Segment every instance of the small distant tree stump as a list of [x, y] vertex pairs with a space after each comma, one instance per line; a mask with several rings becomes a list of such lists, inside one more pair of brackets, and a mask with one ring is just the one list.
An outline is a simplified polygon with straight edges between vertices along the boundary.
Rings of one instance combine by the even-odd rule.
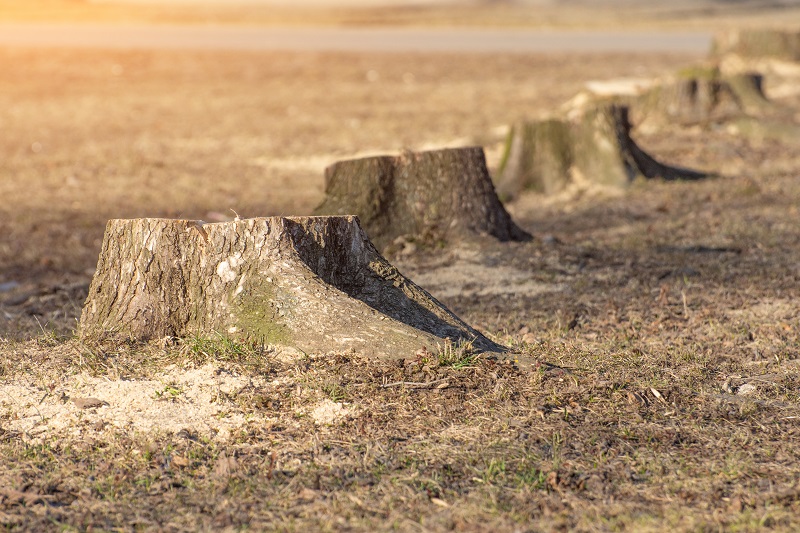
[[762, 29], [739, 29], [722, 32], [716, 35], [712, 47], [712, 56], [736, 55], [743, 58], [752, 59], [770, 58], [794, 62], [800, 61], [800, 32]]
[[517, 124], [511, 130], [507, 139], [505, 153], [498, 173], [497, 186], [504, 198], [511, 199], [524, 190], [553, 193], [563, 189], [578, 176], [593, 183], [617, 187], [627, 187], [635, 178], [674, 180], [693, 180], [704, 178], [705, 174], [660, 163], [641, 149], [630, 136], [631, 125], [629, 121], [627, 107], [616, 105], [604, 105], [588, 109], [575, 121], [550, 120], [539, 122]]
[[771, 103], [766, 97], [763, 90], [763, 78], [759, 73], [745, 72], [723, 76], [717, 68], [700, 68], [687, 69], [678, 73], [675, 77], [652, 88], [632, 103], [639, 121], [675, 123], [684, 125], [720, 122], [736, 118], [749, 114], [761, 114], [771, 108]]
[[515, 224], [497, 197], [487, 169], [482, 147], [472, 147], [420, 152], [406, 152], [396, 157], [384, 156], [336, 162], [325, 170], [325, 199], [314, 213], [318, 215], [358, 215], [365, 230], [374, 243], [382, 249], [401, 236], [409, 236], [414, 240], [426, 242], [445, 242], [472, 238], [478, 235], [489, 235], [501, 241], [519, 241], [531, 239], [530, 235]]
[[425, 291], [403, 276], [377, 252], [353, 216], [341, 217], [270, 217], [209, 224], [198, 221], [155, 219], [109, 220], [95, 275], [80, 320], [80, 334], [84, 337], [116, 335], [143, 340], [219, 333], [229, 337], [297, 348], [306, 352], [327, 352], [353, 349], [365, 354], [391, 357], [408, 355], [425, 346], [433, 351], [444, 339], [473, 341], [477, 350], [499, 351], [503, 348], [493, 343], [451, 313]]

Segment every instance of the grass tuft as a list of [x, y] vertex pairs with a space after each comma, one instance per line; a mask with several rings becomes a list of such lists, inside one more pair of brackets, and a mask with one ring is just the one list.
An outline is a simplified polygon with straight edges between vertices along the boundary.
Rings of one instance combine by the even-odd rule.
[[440, 367], [451, 367], [455, 369], [462, 369], [467, 368], [473, 365], [477, 358], [477, 354], [472, 341], [460, 340], [454, 343], [447, 337], [436, 355]]

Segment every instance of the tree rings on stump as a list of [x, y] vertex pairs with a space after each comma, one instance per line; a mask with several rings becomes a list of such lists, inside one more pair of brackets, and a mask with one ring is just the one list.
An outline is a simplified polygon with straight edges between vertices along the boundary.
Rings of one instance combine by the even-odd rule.
[[326, 198], [314, 213], [320, 215], [356, 214], [372, 240], [381, 250], [400, 236], [425, 243], [437, 243], [473, 238], [478, 235], [489, 235], [501, 241], [521, 241], [530, 239], [530, 235], [515, 224], [497, 197], [486, 166], [483, 150], [480, 146], [420, 152], [406, 152], [399, 156], [384, 156], [336, 162], [325, 170], [325, 186]]
[[574, 121], [552, 119], [538, 122], [523, 122], [513, 126], [506, 141], [505, 151], [497, 177], [497, 187], [503, 199], [511, 199], [524, 190], [552, 193], [562, 190], [571, 182], [577, 179], [606, 186], [625, 187], [638, 177], [647, 179], [658, 178], [666, 180], [694, 180], [706, 177], [705, 174], [660, 163], [641, 149], [630, 136], [631, 125], [629, 121], [627, 106], [604, 105], [587, 109]]
[[112, 220], [108, 223], [98, 265], [80, 321], [80, 333], [83, 337], [115, 335], [145, 340], [172, 337], [221, 335], [313, 352], [353, 350], [369, 355], [406, 358], [424, 346], [432, 351], [447, 339], [472, 342], [477, 351], [503, 351], [502, 347], [486, 339], [408, 279], [378, 253], [353, 216], [334, 217], [269, 217], [208, 224], [198, 221], [155, 219]]

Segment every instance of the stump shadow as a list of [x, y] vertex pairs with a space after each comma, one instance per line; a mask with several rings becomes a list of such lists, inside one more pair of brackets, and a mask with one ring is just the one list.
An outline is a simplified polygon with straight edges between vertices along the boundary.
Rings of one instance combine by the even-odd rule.
[[[416, 329], [443, 339], [449, 338], [453, 341], [472, 341], [475, 350], [504, 353], [508, 349], [490, 340], [464, 322], [423, 289], [406, 278], [378, 252], [354, 218], [343, 227], [344, 216], [340, 222], [326, 225], [324, 229], [327, 233], [322, 244], [310, 234], [305, 226], [289, 219], [286, 224], [291, 233], [299, 259], [315, 274], [326, 283], [384, 315]], [[430, 307], [438, 308], [442, 314], [450, 316], [451, 322], [432, 312]]]

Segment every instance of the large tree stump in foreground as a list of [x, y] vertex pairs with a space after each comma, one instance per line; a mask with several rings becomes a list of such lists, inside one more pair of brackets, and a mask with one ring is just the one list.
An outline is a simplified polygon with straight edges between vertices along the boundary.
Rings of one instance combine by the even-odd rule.
[[486, 166], [483, 150], [479, 147], [471, 147], [421, 152], [407, 152], [397, 157], [383, 156], [337, 162], [325, 169], [325, 199], [314, 213], [318, 215], [357, 215], [371, 240], [382, 249], [400, 236], [427, 243], [445, 242], [473, 237], [477, 235], [489, 235], [501, 241], [518, 241], [530, 239], [530, 235], [515, 224], [497, 197]]
[[666, 180], [694, 180], [704, 178], [706, 174], [660, 163], [641, 149], [630, 136], [631, 125], [629, 121], [627, 106], [607, 105], [589, 109], [574, 121], [551, 120], [516, 124], [510, 131], [497, 179], [497, 189], [504, 199], [514, 198], [523, 190], [553, 193], [563, 189], [573, 180], [579, 179], [606, 186], [625, 187], [638, 177], [649, 179], [658, 178]]
[[444, 339], [473, 341], [479, 351], [498, 351], [503, 349], [472, 329], [417, 285], [404, 277], [377, 252], [360, 227], [357, 218], [351, 217], [271, 217], [207, 224], [200, 221], [155, 219], [111, 220], [108, 224], [97, 268], [80, 321], [80, 334], [84, 337], [109, 334], [142, 339], [221, 334], [235, 338], [297, 348], [305, 352], [326, 352], [352, 349], [370, 355], [406, 357], [425, 346], [433, 351]]

